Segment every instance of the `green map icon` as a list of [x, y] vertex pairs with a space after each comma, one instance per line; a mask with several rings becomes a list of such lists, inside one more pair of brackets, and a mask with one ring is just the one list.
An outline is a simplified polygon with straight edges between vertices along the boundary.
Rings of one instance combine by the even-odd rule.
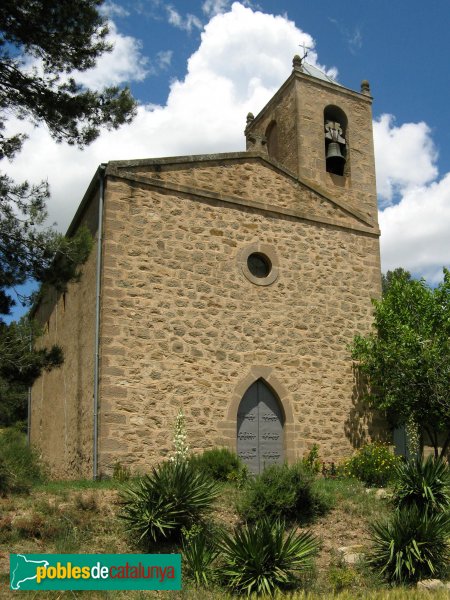
[[21, 554], [10, 555], [10, 586], [12, 590], [26, 589], [26, 587], [21, 588], [21, 585], [29, 581], [36, 579], [36, 567], [41, 566], [47, 567], [50, 563], [45, 560], [31, 560]]

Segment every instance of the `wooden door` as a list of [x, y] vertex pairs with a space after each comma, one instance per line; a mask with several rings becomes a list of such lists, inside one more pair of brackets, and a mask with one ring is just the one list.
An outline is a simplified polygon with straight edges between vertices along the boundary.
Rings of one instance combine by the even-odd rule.
[[253, 474], [261, 473], [265, 467], [274, 464], [281, 464], [283, 460], [283, 416], [279, 402], [263, 380], [257, 380], [245, 393], [239, 405], [237, 419], [237, 453]]

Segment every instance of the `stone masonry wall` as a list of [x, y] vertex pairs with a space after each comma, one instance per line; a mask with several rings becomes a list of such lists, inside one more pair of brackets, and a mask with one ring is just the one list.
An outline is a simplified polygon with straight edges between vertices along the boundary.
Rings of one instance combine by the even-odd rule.
[[[328, 190], [334, 197], [344, 199], [347, 203], [365, 214], [377, 224], [377, 207], [371, 105], [370, 99], [336, 86], [327, 87], [313, 79], [303, 77], [297, 81], [299, 149], [298, 159], [299, 163], [298, 171], [300, 176], [309, 181], [318, 183], [321, 187]], [[329, 105], [336, 105], [345, 112], [348, 120], [348, 126], [346, 135], [348, 156], [348, 177], [342, 177], [326, 172], [324, 129], [324, 109]]]
[[[235, 448], [237, 400], [252, 381], [263, 375], [280, 398], [289, 422], [285, 442], [289, 460], [301, 456], [314, 443], [319, 443], [322, 455], [329, 459], [350, 453], [353, 446], [375, 431], [361, 411], [348, 346], [355, 333], [368, 332], [372, 318], [371, 299], [381, 291], [378, 236], [247, 207], [146, 186], [112, 176], [107, 180], [105, 210], [105, 249], [102, 296], [99, 462], [101, 472], [110, 472], [117, 461], [142, 471], [171, 451], [174, 419], [181, 406], [186, 414], [189, 445], [195, 451], [222, 444]], [[256, 285], [244, 276], [239, 254], [253, 244], [266, 244], [278, 258], [278, 278], [269, 286]], [[259, 185], [276, 199], [280, 187], [277, 173], [265, 168], [259, 176]], [[240, 185], [240, 192], [256, 200], [258, 174], [254, 174], [256, 188]], [[240, 172], [234, 165], [228, 169], [230, 182], [240, 182]], [[305, 190], [297, 186], [297, 202], [301, 204]], [[184, 183], [193, 186], [192, 175], [187, 170]], [[178, 170], [177, 181], [183, 181]]]
[[122, 170], [169, 184], [188, 185], [197, 189], [210, 191], [221, 196], [226, 196], [232, 198], [250, 199], [263, 205], [300, 211], [310, 216], [322, 219], [333, 220], [337, 223], [350, 226], [355, 225], [355, 217], [326, 199], [319, 196], [292, 177], [289, 177], [273, 168], [268, 168], [267, 163], [262, 163], [260, 159], [246, 159], [244, 162], [242, 158], [237, 160], [212, 161], [194, 164], [186, 163], [162, 165], [158, 164], [128, 168]]
[[[93, 427], [94, 338], [95, 334], [95, 291], [96, 247], [95, 243], [88, 259], [83, 267], [80, 280], [69, 285], [66, 293], [57, 297], [50, 295], [41, 301], [36, 317], [44, 326], [44, 335], [37, 341], [41, 345], [50, 346], [56, 343], [62, 347], [64, 354], [63, 366], [42, 374], [32, 387], [31, 412], [31, 443], [38, 448], [54, 478], [69, 478], [92, 477]], [[97, 226], [97, 199], [93, 198], [83, 220], [94, 233]]]
[[[301, 179], [334, 198], [343, 201], [361, 213], [376, 225], [377, 221], [377, 206], [371, 106], [371, 98], [339, 86], [319, 80], [301, 73], [293, 73], [286, 83], [260, 112], [248, 129], [260, 135], [265, 133], [267, 127], [274, 119], [277, 123], [279, 132], [277, 161]], [[346, 137], [348, 151], [345, 178], [326, 172], [324, 125], [324, 111], [327, 106], [336, 106], [345, 112], [348, 122]]]

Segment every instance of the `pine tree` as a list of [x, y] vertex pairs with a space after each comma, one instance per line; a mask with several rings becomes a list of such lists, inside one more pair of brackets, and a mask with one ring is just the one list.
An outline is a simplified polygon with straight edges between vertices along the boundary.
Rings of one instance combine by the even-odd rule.
[[[20, 131], [9, 137], [5, 136], [5, 122], [10, 115], [39, 124], [45, 124], [54, 140], [84, 147], [95, 139], [103, 127], [111, 129], [131, 121], [135, 113], [135, 102], [127, 88], [109, 87], [99, 91], [88, 90], [76, 82], [72, 73], [92, 68], [103, 53], [112, 50], [105, 38], [108, 32], [106, 19], [99, 11], [104, 0], [3, 0], [0, 4], [0, 159], [16, 160], [26, 136]], [[46, 353], [24, 352], [16, 329], [6, 326], [2, 320], [1, 315], [9, 315], [14, 304], [11, 289], [31, 279], [45, 285], [51, 285], [62, 291], [68, 281], [77, 276], [78, 266], [86, 260], [91, 247], [90, 237], [84, 229], [75, 237], [67, 239], [51, 228], [44, 227], [49, 189], [46, 182], [33, 186], [26, 182], [16, 183], [5, 175], [0, 173], [0, 348], [12, 348], [15, 339], [17, 346], [14, 352], [21, 368], [11, 370], [4, 351], [0, 356], [0, 405], [8, 380], [20, 386], [21, 376], [28, 385], [41, 370], [61, 363], [61, 352], [55, 347]], [[34, 332], [36, 326], [28, 325]]]

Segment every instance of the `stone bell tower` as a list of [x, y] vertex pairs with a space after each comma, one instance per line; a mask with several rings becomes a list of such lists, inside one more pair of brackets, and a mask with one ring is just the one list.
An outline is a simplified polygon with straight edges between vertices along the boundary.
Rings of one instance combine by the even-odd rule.
[[299, 56], [294, 56], [292, 74], [256, 117], [249, 113], [246, 126], [247, 151], [259, 151], [278, 163], [303, 182], [337, 200], [341, 199], [376, 226], [377, 222], [377, 208], [371, 108], [372, 100], [368, 81], [362, 81], [360, 93], [342, 86], [315, 67], [301, 60]]

